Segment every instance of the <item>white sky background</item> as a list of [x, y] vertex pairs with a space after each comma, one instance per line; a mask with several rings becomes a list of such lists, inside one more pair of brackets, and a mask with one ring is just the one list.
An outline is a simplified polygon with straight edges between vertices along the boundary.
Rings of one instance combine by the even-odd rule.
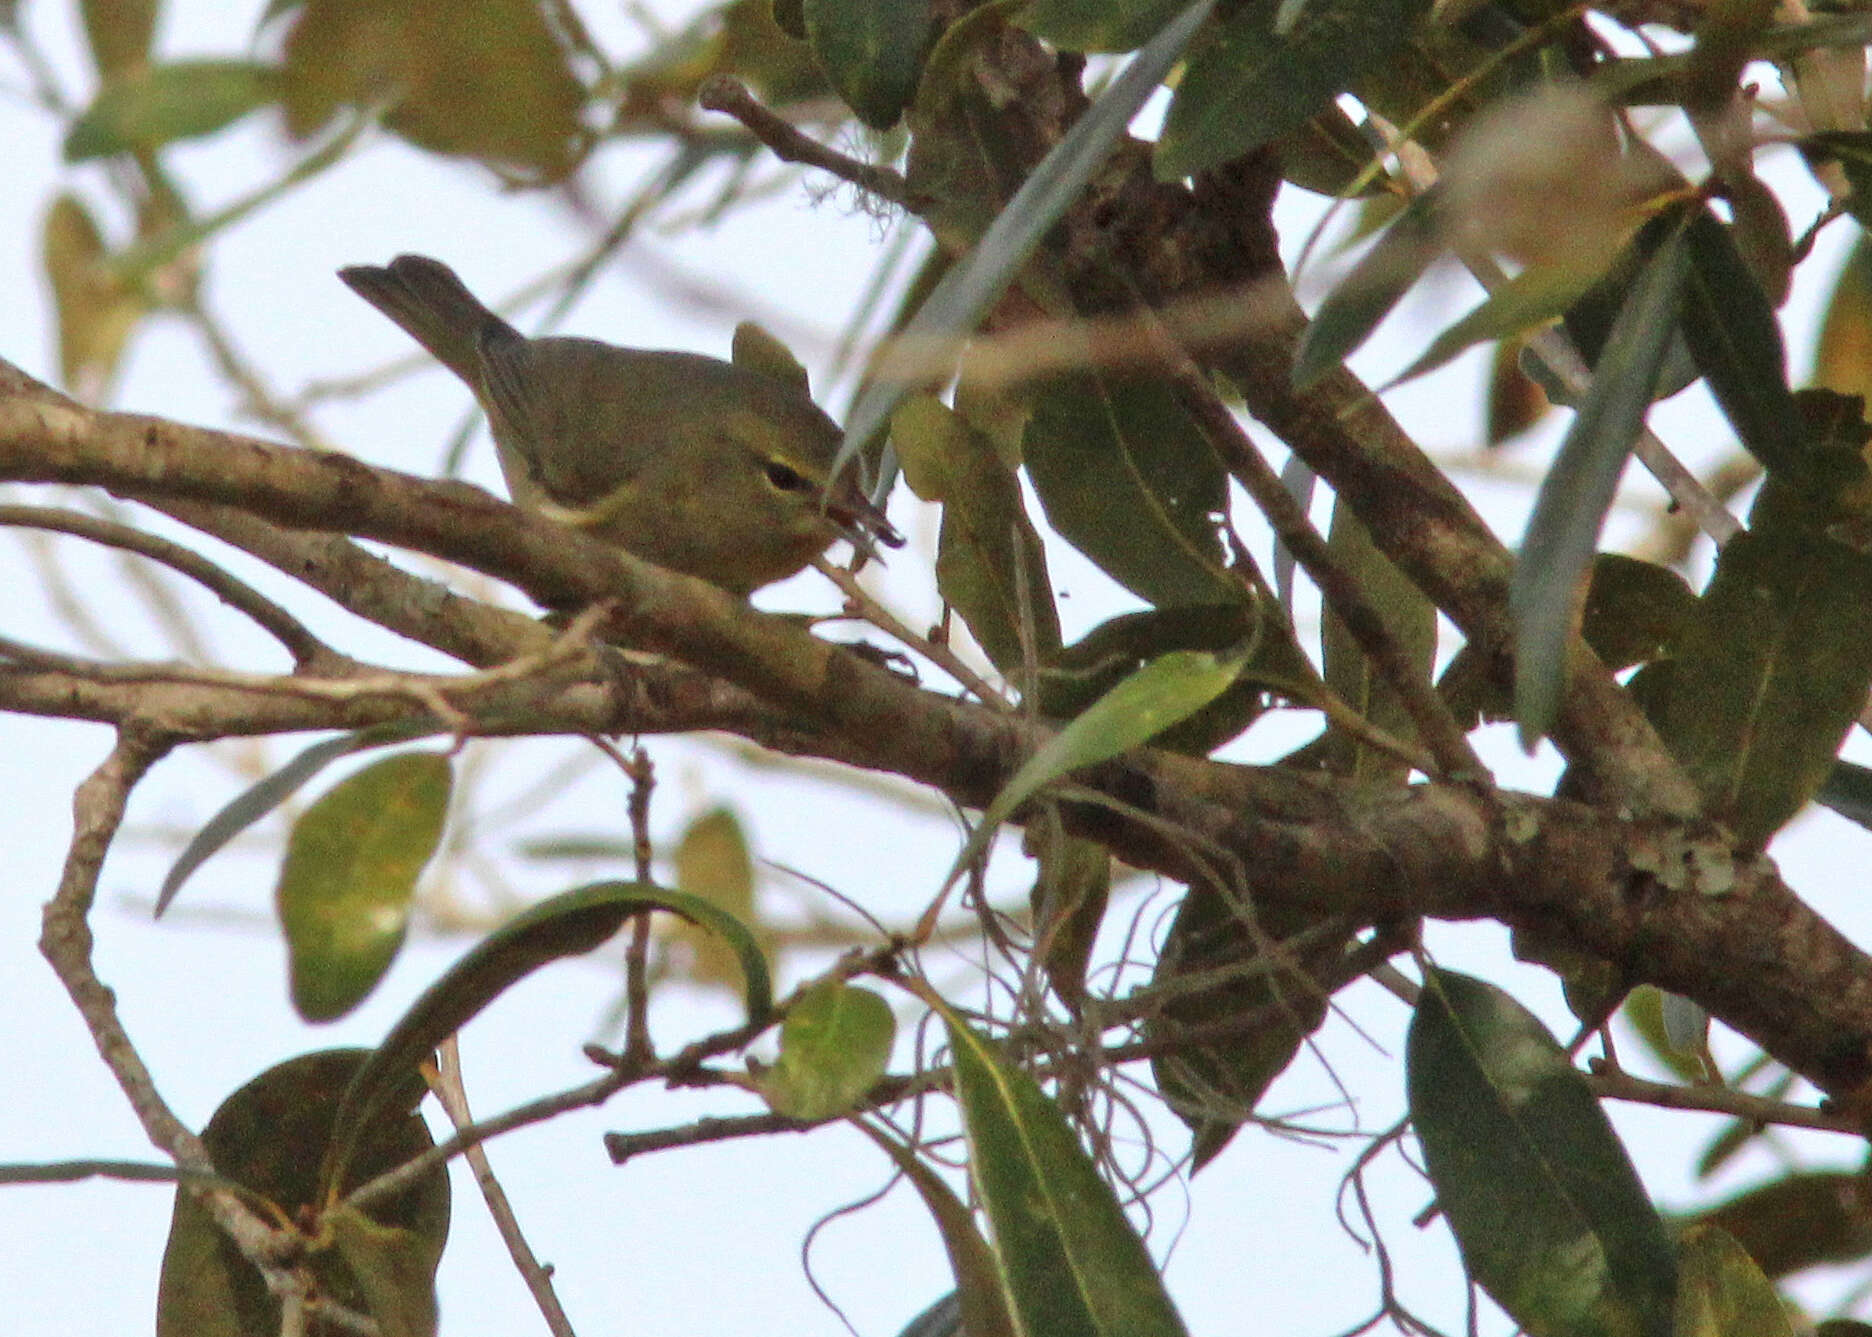
[[[581, 1334], [841, 1332], [802, 1276], [798, 1245], [814, 1220], [882, 1185], [887, 1168], [873, 1147], [845, 1129], [671, 1152], [611, 1167], [598, 1136], [756, 1108], [750, 1098], [630, 1092], [607, 1106], [497, 1141], [493, 1161]], [[492, 300], [584, 245], [553, 199], [499, 192], [480, 169], [416, 154], [389, 137], [214, 243], [208, 300], [280, 388], [358, 371], [411, 351], [403, 336], [332, 277], [337, 267], [415, 250], [443, 257]], [[233, 1088], [290, 1053], [374, 1041], [469, 939], [413, 941], [376, 997], [342, 1023], [314, 1029], [291, 1012], [270, 904], [278, 845], [257, 843], [220, 855], [197, 875], [174, 919], [152, 926], [144, 909], [175, 848], [156, 838], [121, 841], [106, 870], [97, 914], [98, 966], [169, 1102], [198, 1127]], [[154, 1157], [33, 943], [69, 837], [69, 794], [109, 745], [103, 728], [0, 718], [0, 788], [11, 877], [0, 899], [0, 980], [7, 1074], [0, 1098], [0, 1161]], [[1334, 1188], [1356, 1143], [1321, 1150], [1248, 1129], [1190, 1190], [1161, 1189], [1152, 1242], [1193, 1333], [1333, 1334], [1363, 1320], [1377, 1303], [1377, 1269], [1333, 1220]], [[769, 313], [818, 374], [882, 247], [878, 222], [797, 186], [710, 229], [649, 236], [595, 286], [565, 328], [622, 342], [724, 353], [736, 318]], [[657, 739], [656, 833], [667, 840], [708, 804], [733, 801], [764, 858], [799, 867], [899, 921], [921, 907], [956, 847], [954, 823], [852, 799], [846, 786], [738, 765], [721, 748]], [[171, 1193], [163, 1187], [94, 1182], [0, 1189], [0, 1291], [19, 1337], [137, 1332], [150, 1324]], [[462, 1038], [471, 1094], [483, 1115], [592, 1075], [578, 1051], [614, 998], [617, 977], [605, 964], [563, 964], [535, 975], [470, 1026]], [[813, 1271], [865, 1337], [889, 1335], [950, 1285], [939, 1241], [914, 1196], [903, 1190], [821, 1232]], [[0, 355], [55, 380], [49, 298], [38, 255], [38, 221], [62, 173], [55, 123], [13, 96], [0, 100], [10, 188], [0, 192], [0, 273], [15, 276], [15, 299], [0, 305]], [[430, 473], [469, 400], [447, 375], [429, 372], [318, 416], [329, 436], [371, 463]], [[458, 1175], [453, 1232], [441, 1275], [444, 1333], [543, 1330], [468, 1181]], [[114, 403], [186, 421], [249, 430], [188, 331], [162, 319], [137, 335]], [[1403, 1006], [1368, 985], [1340, 998], [1369, 1041], [1338, 1017], [1320, 1043], [1371, 1130], [1389, 1125], [1401, 1107]], [[1373, 1189], [1408, 1302], [1448, 1331], [1462, 1331], [1464, 1299], [1446, 1230], [1409, 1225], [1431, 1195], [1413, 1175], [1387, 1173]], [[1827, 813], [1810, 811], [1775, 847], [1787, 875], [1854, 938], [1872, 941], [1859, 893], [1871, 837]], [[237, 753], [196, 750], [166, 760], [136, 795], [130, 822], [141, 833], [190, 832], [246, 783]], [[264, 116], [169, 157], [204, 209], [275, 173], [286, 156], [276, 123]], [[1617, 1107], [1614, 1114], [1654, 1195], [1668, 1207], [1698, 1201], [1687, 1167], [1720, 1121]], [[1404, 421], [1435, 452], [1469, 453], [1480, 436], [1478, 357], [1394, 397]], [[1504, 983], [1562, 1032], [1571, 1027], [1551, 976], [1509, 964], [1502, 931], [1436, 928], [1438, 957]], [[59, 558], [100, 620], [141, 655], [172, 653], [122, 588], [115, 559], [68, 543]], [[171, 0], [158, 40], [162, 57], [237, 54], [260, 4]], [[6, 634], [49, 644], [69, 644], [16, 535], [0, 536]], [[623, 782], [599, 766], [522, 832], [622, 830]], [[1433, 285], [1359, 362], [1376, 380], [1404, 365], [1431, 320], [1447, 320], [1473, 299], [1454, 284]], [[931, 518], [900, 496], [893, 512], [920, 542], [894, 560], [885, 585], [914, 623], [932, 612]], [[734, 1021], [729, 1000], [675, 986], [660, 994], [654, 1029], [665, 1046]], [[1817, 298], [1829, 286], [1849, 229], [1838, 225], [1797, 277], [1792, 366], [1805, 373]], [[1732, 441], [1697, 390], [1659, 411], [1658, 430], [1695, 463]], [[67, 4], [34, 4], [25, 15], [77, 97], [88, 76]], [[1082, 562], [1055, 556], [1070, 631], [1092, 624], [1117, 606]], [[732, 311], [695, 309], [643, 277], [666, 260], [746, 298]], [[218, 663], [277, 668], [277, 649], [195, 599], [213, 630]], [[1337, 1099], [1319, 1061], [1307, 1058], [1276, 1089], [1265, 1108], [1300, 1113]], [[1551, 784], [1552, 754], [1524, 762], [1505, 731], [1490, 732], [1487, 752], [1508, 784]], [[532, 896], [617, 870], [531, 866], [503, 857], [516, 893]], [[503, 743], [502, 783], [517, 786], [580, 746]], [[1526, 493], [1490, 484], [1479, 495], [1496, 532], [1513, 541], [1525, 520]], [[649, 160], [635, 150], [605, 150], [599, 197], [620, 200]], [[830, 609], [835, 596], [813, 575], [763, 597], [771, 607]], [[1307, 716], [1251, 733], [1245, 755], [1270, 756], [1313, 728]], [[1845, 1164], [1858, 1149], [1844, 1139], [1782, 1139], [1807, 1162]], [[1024, 893], [1026, 868], [1004, 848], [993, 883], [1007, 900]], [[301, 599], [347, 647], [396, 651]], [[1291, 252], [1313, 212], [1304, 199], [1281, 215]], [[1798, 232], [1819, 205], [1805, 188], [1786, 194]], [[763, 894], [783, 912], [806, 903], [776, 875]], [[497, 485], [484, 437], [472, 449], [471, 479]], [[1152, 1128], [1173, 1155], [1187, 1144], [1182, 1127], [1163, 1117]], [[486, 885], [465, 881], [453, 889], [470, 912], [487, 908]], [[1719, 1180], [1724, 1193], [1762, 1174], [1761, 1159]], [[778, 962], [783, 988], [815, 964], [797, 956]], [[1844, 1277], [1813, 1277], [1804, 1295], [1839, 1295]], [[967, 961], [932, 953], [934, 967], [966, 980]], [[265, 753], [277, 765], [304, 740], [283, 740]], [[1776, 181], [1805, 180], [1784, 152]], [[1622, 514], [1607, 543], [1640, 531]], [[1546, 447], [1524, 444], [1514, 458], [1531, 465]]]

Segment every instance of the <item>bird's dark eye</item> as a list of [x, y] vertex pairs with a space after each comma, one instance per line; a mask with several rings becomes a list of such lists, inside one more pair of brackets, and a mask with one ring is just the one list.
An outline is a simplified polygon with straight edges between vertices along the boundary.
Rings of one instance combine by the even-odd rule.
[[765, 464], [764, 471], [768, 481], [775, 489], [783, 491], [799, 491], [808, 489], [810, 485], [809, 480], [787, 465], [777, 460], [770, 460]]

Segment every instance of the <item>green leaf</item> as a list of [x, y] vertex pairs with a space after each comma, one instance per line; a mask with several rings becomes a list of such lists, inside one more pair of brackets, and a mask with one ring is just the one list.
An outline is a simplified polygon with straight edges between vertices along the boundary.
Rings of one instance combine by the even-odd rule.
[[1311, 0], [1290, 26], [1277, 33], [1274, 0], [1246, 0], [1192, 48], [1156, 150], [1155, 171], [1160, 180], [1180, 179], [1240, 156], [1307, 121], [1408, 41], [1416, 20], [1430, 8], [1426, 0]]
[[903, 403], [892, 417], [892, 433], [908, 485], [924, 500], [942, 502], [943, 518], [938, 542], [937, 582], [944, 599], [960, 614], [992, 662], [1005, 673], [1022, 669], [1029, 645], [1039, 663], [1049, 661], [1060, 647], [1060, 631], [1042, 543], [1025, 511], [1017, 478], [987, 438], [932, 396], [918, 396]]
[[1227, 477], [1203, 434], [1168, 384], [1089, 374], [1050, 383], [1035, 398], [1022, 442], [1024, 463], [1052, 528], [1127, 589], [1158, 606], [1224, 604], [1244, 597], [1241, 582], [1227, 572], [1217, 519], [1227, 504]]
[[1292, 371], [1293, 384], [1303, 391], [1357, 350], [1444, 249], [1437, 211], [1438, 195], [1433, 190], [1416, 198], [1405, 208], [1341, 282], [1324, 299], [1303, 334]]
[[1682, 228], [1663, 218], [1667, 232], [1650, 257], [1613, 328], [1589, 388], [1537, 498], [1510, 586], [1515, 625], [1515, 713], [1524, 746], [1545, 734], [1557, 712], [1564, 688], [1575, 597], [1579, 582], [1591, 562], [1604, 517], [1656, 391], [1688, 277], [1689, 263]]
[[998, 1050], [932, 994], [926, 996], [946, 1022], [955, 1069], [955, 1086], [969, 1151], [970, 1173], [993, 1231], [997, 1255], [1022, 1331], [1054, 1337], [1163, 1337], [1186, 1332], [1143, 1244], [1060, 1111], [1029, 1075], [1010, 1064]]
[[[1047, 154], [990, 225], [968, 257], [951, 267], [899, 336], [907, 345], [960, 346], [1103, 162], [1136, 115], [1179, 58], [1217, 0], [1194, 0], [1135, 57]], [[879, 378], [859, 398], [848, 416], [844, 437], [831, 472], [836, 473], [883, 427], [911, 387], [902, 380]]]
[[1150, 1060], [1153, 1076], [1170, 1109], [1192, 1130], [1192, 1171], [1203, 1169], [1225, 1147], [1326, 1016], [1329, 998], [1315, 979], [1338, 959], [1353, 939], [1355, 927], [1342, 920], [1325, 920], [1305, 909], [1283, 904], [1248, 907], [1211, 885], [1197, 885], [1185, 896], [1166, 936], [1151, 981], [1152, 992], [1164, 1000], [1162, 1015], [1147, 1024], [1146, 1037], [1161, 1042], [1184, 1028], [1196, 1029], [1266, 1015], [1266, 1021], [1250, 1030], [1202, 1041], [1186, 1040], [1155, 1052]]
[[944, 882], [948, 886], [984, 849], [996, 830], [1021, 805], [1048, 784], [1080, 768], [1103, 761], [1142, 744], [1214, 700], [1236, 680], [1254, 647], [1250, 644], [1226, 654], [1182, 650], [1163, 655], [1125, 679], [1052, 737], [1017, 771], [991, 803]]
[[452, 767], [446, 755], [415, 751], [382, 759], [335, 785], [302, 815], [291, 833], [274, 898], [290, 953], [292, 995], [295, 1007], [307, 1021], [330, 1021], [347, 1013], [375, 987], [402, 944], [417, 878], [439, 844], [452, 787]]
[[[1368, 532], [1342, 500], [1335, 504], [1328, 542], [1335, 563], [1363, 589], [1389, 633], [1428, 685], [1437, 649], [1437, 609], [1376, 547]], [[1369, 722], [1400, 739], [1415, 739], [1416, 727], [1393, 687], [1366, 655], [1339, 617], [1327, 609], [1322, 616], [1322, 655], [1325, 683]], [[1403, 782], [1409, 771], [1409, 763], [1347, 738], [1348, 769], [1355, 778], [1375, 782]]]
[[[862, 1118], [853, 1122], [884, 1150], [916, 1189], [935, 1220], [958, 1284], [953, 1299], [960, 1322], [959, 1331], [969, 1337], [1018, 1337], [1000, 1262], [977, 1228], [972, 1213], [925, 1160]], [[914, 1322], [903, 1337], [917, 1330]]]
[[1601, 272], [1574, 264], [1551, 260], [1529, 266], [1492, 293], [1482, 303], [1439, 334], [1423, 354], [1392, 380], [1392, 387], [1442, 367], [1476, 343], [1493, 340], [1509, 340], [1559, 319], [1601, 278]]
[[81, 0], [80, 6], [88, 45], [96, 68], [106, 82], [131, 73], [148, 61], [159, 9], [159, 0]]
[[885, 1073], [895, 1039], [895, 1020], [888, 1002], [874, 991], [829, 980], [807, 991], [788, 1011], [781, 1032], [781, 1051], [774, 1067], [761, 1076], [761, 1094], [777, 1113], [808, 1121], [822, 1121], [850, 1111]]
[[1861, 1170], [1796, 1172], [1746, 1190], [1697, 1218], [1698, 1223], [1719, 1228], [1736, 1241], [1769, 1279], [1779, 1279], [1818, 1264], [1855, 1262], [1872, 1254], [1872, 1214], [1866, 1211], [1866, 1177]]
[[379, 1224], [360, 1211], [341, 1206], [325, 1215], [335, 1246], [356, 1279], [365, 1299], [365, 1308], [376, 1321], [381, 1337], [434, 1337], [438, 1326], [438, 1310], [434, 1280], [440, 1257], [438, 1242], [406, 1229]]
[[1663, 1013], [1664, 993], [1652, 985], [1641, 985], [1631, 991], [1623, 1005], [1624, 1017], [1652, 1055], [1683, 1083], [1706, 1082], [1710, 1076], [1704, 1071], [1698, 1052], [1681, 1050], [1675, 1044], [1666, 1027]]
[[1471, 1275], [1531, 1337], [1666, 1337], [1678, 1278], [1669, 1237], [1603, 1111], [1556, 1041], [1533, 1015], [1495, 987], [1452, 971], [1431, 971], [1406, 1040], [1409, 1109], [1432, 1184]]
[[160, 916], [195, 870], [243, 831], [276, 809], [329, 764], [354, 752], [435, 732], [435, 726], [398, 724], [355, 731], [307, 747], [286, 764], [254, 784], [221, 809], [189, 842], [166, 875], [158, 894], [154, 914]]
[[124, 282], [115, 271], [103, 234], [89, 209], [77, 195], [61, 192], [48, 208], [41, 232], [42, 261], [56, 307], [61, 379], [74, 395], [88, 402], [101, 402], [113, 382], [129, 338], [151, 307], [149, 299]]
[[[704, 899], [748, 928], [764, 953], [772, 947], [773, 933], [764, 925], [756, 897], [756, 872], [750, 845], [739, 818], [728, 808], [718, 807], [701, 814], [685, 828], [670, 855], [677, 891]], [[698, 984], [729, 989], [739, 987], [745, 971], [734, 945], [705, 926], [684, 920], [677, 928], [677, 935], [688, 944], [693, 957], [688, 976]]]
[[1690, 1227], [1679, 1238], [1679, 1287], [1673, 1337], [1795, 1337], [1787, 1310], [1771, 1282], [1738, 1243], [1719, 1228], [1704, 1225]]
[[1825, 782], [1813, 798], [1856, 824], [1872, 829], [1872, 769], [1844, 761], [1836, 761]]
[[1014, 15], [1017, 24], [1062, 50], [1086, 52], [1120, 52], [1134, 50], [1160, 31], [1184, 4], [1186, 0], [1126, 0], [1121, 4], [1110, 0], [1037, 0]]
[[93, 102], [70, 127], [63, 146], [67, 162], [79, 162], [139, 149], [154, 149], [175, 141], [210, 135], [273, 100], [276, 88], [275, 71], [256, 62], [228, 60], [182, 61], [143, 69], [106, 84]]
[[1109, 901], [1112, 876], [1112, 857], [1103, 845], [1066, 835], [1055, 815], [1029, 825], [1024, 848], [1036, 861], [1037, 876], [1028, 901], [1036, 931], [1034, 953], [1055, 993], [1075, 1012], [1084, 1004], [1086, 971]]
[[842, 99], [873, 129], [885, 130], [895, 124], [914, 94], [931, 38], [931, 15], [928, 0], [803, 0], [804, 20], [810, 44]]
[[1676, 658], [1659, 730], [1705, 794], [1713, 814], [1729, 822], [1743, 845], [1758, 848], [1818, 792], [1834, 769], [1837, 751], [1872, 686], [1872, 558], [1816, 532], [1766, 530], [1740, 534], [1721, 550], [1714, 575]]
[[1682, 306], [1682, 331], [1694, 361], [1744, 446], [1777, 476], [1798, 480], [1803, 465], [1800, 417], [1788, 385], [1785, 349], [1776, 315], [1758, 280], [1735, 247], [1727, 229], [1702, 207], [1693, 213], [1683, 235], [1691, 266]]
[[[281, 1220], [305, 1222], [329, 1205], [329, 1186], [318, 1176], [321, 1151], [328, 1146], [344, 1091], [370, 1057], [366, 1050], [344, 1049], [301, 1055], [268, 1069], [226, 1098], [201, 1135], [217, 1172], [275, 1210]], [[275, 1337], [282, 1331], [279, 1307], [262, 1278], [191, 1193], [178, 1191], [158, 1289], [157, 1337]], [[372, 1208], [373, 1229], [397, 1231], [409, 1260], [427, 1259], [426, 1269], [414, 1265], [403, 1272], [405, 1291], [420, 1290], [433, 1297], [433, 1276], [449, 1230], [450, 1188], [447, 1168], [439, 1165], [409, 1187]], [[425, 1092], [421, 1081], [407, 1073], [405, 1082], [385, 1095], [382, 1119], [356, 1150], [352, 1174], [336, 1187], [345, 1191], [430, 1149], [434, 1144], [416, 1107]], [[304, 1260], [321, 1292], [352, 1308], [366, 1309], [371, 1286], [338, 1251], [316, 1250]]]
[[458, 1030], [513, 984], [551, 961], [592, 951], [612, 936], [630, 916], [649, 910], [665, 910], [710, 928], [734, 945], [745, 973], [745, 1002], [751, 1026], [764, 1021], [772, 1007], [771, 978], [757, 942], [742, 924], [703, 899], [642, 882], [597, 882], [553, 896], [527, 909], [474, 947], [422, 994], [388, 1034], [353, 1081], [337, 1121], [326, 1173], [328, 1181], [345, 1171], [356, 1139], [367, 1133], [385, 1105], [443, 1040]]

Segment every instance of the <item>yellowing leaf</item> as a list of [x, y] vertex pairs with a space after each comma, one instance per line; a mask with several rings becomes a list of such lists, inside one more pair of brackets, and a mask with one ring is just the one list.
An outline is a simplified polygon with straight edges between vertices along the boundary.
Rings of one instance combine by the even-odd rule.
[[827, 981], [806, 992], [788, 1012], [782, 1027], [780, 1059], [761, 1079], [761, 1092], [775, 1112], [811, 1122], [831, 1118], [854, 1107], [885, 1072], [895, 1038], [895, 1019], [886, 1000], [871, 990]]

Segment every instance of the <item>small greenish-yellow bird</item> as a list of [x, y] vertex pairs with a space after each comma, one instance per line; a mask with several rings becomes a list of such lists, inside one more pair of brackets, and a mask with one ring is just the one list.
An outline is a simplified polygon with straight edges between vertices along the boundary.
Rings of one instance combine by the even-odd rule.
[[842, 432], [809, 396], [804, 371], [775, 340], [750, 324], [736, 330], [734, 362], [683, 352], [630, 349], [580, 337], [527, 338], [479, 302], [449, 267], [425, 256], [401, 255], [385, 267], [357, 266], [340, 270], [342, 281], [395, 322], [471, 388], [489, 419], [505, 481], [516, 504], [583, 528], [650, 562], [712, 582], [740, 596], [796, 573], [840, 536], [867, 552], [874, 540], [898, 547], [904, 540], [865, 495], [856, 469], [828, 478]]

